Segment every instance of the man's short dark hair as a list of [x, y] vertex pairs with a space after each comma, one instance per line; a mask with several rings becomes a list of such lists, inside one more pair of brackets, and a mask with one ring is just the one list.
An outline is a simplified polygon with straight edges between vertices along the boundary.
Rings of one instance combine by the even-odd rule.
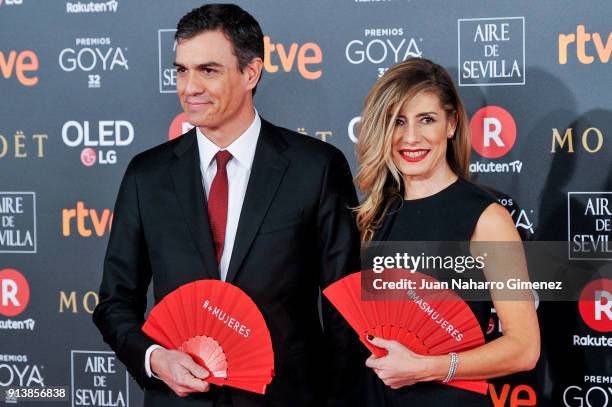
[[253, 59], [258, 57], [264, 60], [264, 52], [263, 35], [260, 25], [254, 17], [237, 5], [231, 4], [206, 4], [189, 12], [179, 20], [174, 40], [178, 41], [190, 39], [204, 32], [221, 30], [233, 45], [234, 53], [238, 60], [238, 66], [241, 72]]

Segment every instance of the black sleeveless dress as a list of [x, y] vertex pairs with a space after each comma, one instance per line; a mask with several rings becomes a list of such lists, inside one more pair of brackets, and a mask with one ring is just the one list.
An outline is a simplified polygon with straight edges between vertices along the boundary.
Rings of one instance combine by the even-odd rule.
[[[496, 201], [492, 195], [467, 180], [461, 178], [435, 195], [420, 199], [399, 201], [395, 205], [391, 205], [381, 227], [374, 236], [373, 241], [418, 241], [469, 242], [479, 217], [488, 206]], [[454, 406], [487, 407], [492, 406], [488, 396], [434, 382], [422, 382], [395, 390], [388, 387], [375, 375], [371, 369], [367, 369], [366, 390], [365, 400], [368, 407], [388, 407], [437, 406], [450, 407]], [[484, 335], [488, 326], [492, 304], [489, 300], [488, 301], [467, 302], [479, 322]]]

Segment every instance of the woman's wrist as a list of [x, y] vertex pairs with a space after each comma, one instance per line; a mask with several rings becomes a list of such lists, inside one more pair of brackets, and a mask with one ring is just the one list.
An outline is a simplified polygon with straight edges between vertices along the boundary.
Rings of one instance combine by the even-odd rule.
[[427, 356], [428, 363], [426, 365], [425, 376], [421, 381], [440, 381], [444, 380], [447, 376], [449, 371], [449, 367], [451, 363], [451, 358], [449, 354], [444, 355], [434, 356]]

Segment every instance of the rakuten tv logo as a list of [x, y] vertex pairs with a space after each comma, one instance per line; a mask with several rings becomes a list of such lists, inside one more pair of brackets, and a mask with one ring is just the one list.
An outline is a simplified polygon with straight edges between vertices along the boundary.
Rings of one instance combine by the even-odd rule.
[[168, 133], [168, 140], [172, 140], [180, 136], [195, 127], [187, 121], [187, 114], [183, 111], [172, 120]]
[[19, 51], [12, 50], [8, 52], [0, 51], [0, 70], [4, 79], [10, 79], [14, 74], [21, 85], [30, 87], [36, 85], [40, 79], [34, 73], [38, 71], [39, 67], [39, 62], [37, 54], [33, 51], [29, 50]]
[[30, 289], [27, 281], [23, 275], [18, 271], [13, 269], [4, 269], [0, 271], [0, 314], [9, 317], [13, 317], [22, 313], [28, 305], [30, 297]]
[[592, 329], [601, 332], [607, 333], [612, 331], [612, 280], [608, 279], [600, 279], [591, 282], [585, 286], [581, 294], [579, 302], [579, 310], [582, 318], [586, 325]]
[[69, 238], [75, 232], [82, 237], [91, 237], [93, 236], [102, 237], [109, 233], [112, 226], [113, 214], [110, 209], [97, 210], [95, 209], [88, 209], [82, 201], [78, 201], [75, 208], [62, 209], [62, 235]]
[[470, 126], [472, 136], [471, 140], [474, 150], [483, 157], [490, 158], [500, 158], [507, 154], [512, 148], [516, 140], [516, 125], [512, 116], [508, 111], [501, 107], [497, 106], [486, 106], [477, 111], [471, 119]]
[[[470, 121], [471, 141], [473, 149], [481, 156], [488, 159], [497, 159], [506, 155], [513, 147], [515, 143], [517, 135], [517, 131], [516, 124], [511, 114], [504, 108], [497, 106], [485, 106], [476, 112]], [[474, 162], [470, 164], [470, 173], [520, 173], [522, 168], [523, 163], [518, 160], [510, 162]]]

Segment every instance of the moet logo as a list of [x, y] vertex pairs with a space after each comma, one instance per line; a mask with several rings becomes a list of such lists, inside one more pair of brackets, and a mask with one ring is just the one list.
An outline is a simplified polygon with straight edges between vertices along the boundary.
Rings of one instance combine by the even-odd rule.
[[[581, 146], [583, 150], [590, 154], [594, 154], [600, 152], [604, 145], [604, 133], [599, 129], [594, 127], [590, 127], [581, 132]], [[566, 128], [562, 137], [560, 130], [557, 128], [552, 128], [552, 138], [551, 153], [556, 153], [558, 148], [570, 154], [574, 153], [574, 128]]]

